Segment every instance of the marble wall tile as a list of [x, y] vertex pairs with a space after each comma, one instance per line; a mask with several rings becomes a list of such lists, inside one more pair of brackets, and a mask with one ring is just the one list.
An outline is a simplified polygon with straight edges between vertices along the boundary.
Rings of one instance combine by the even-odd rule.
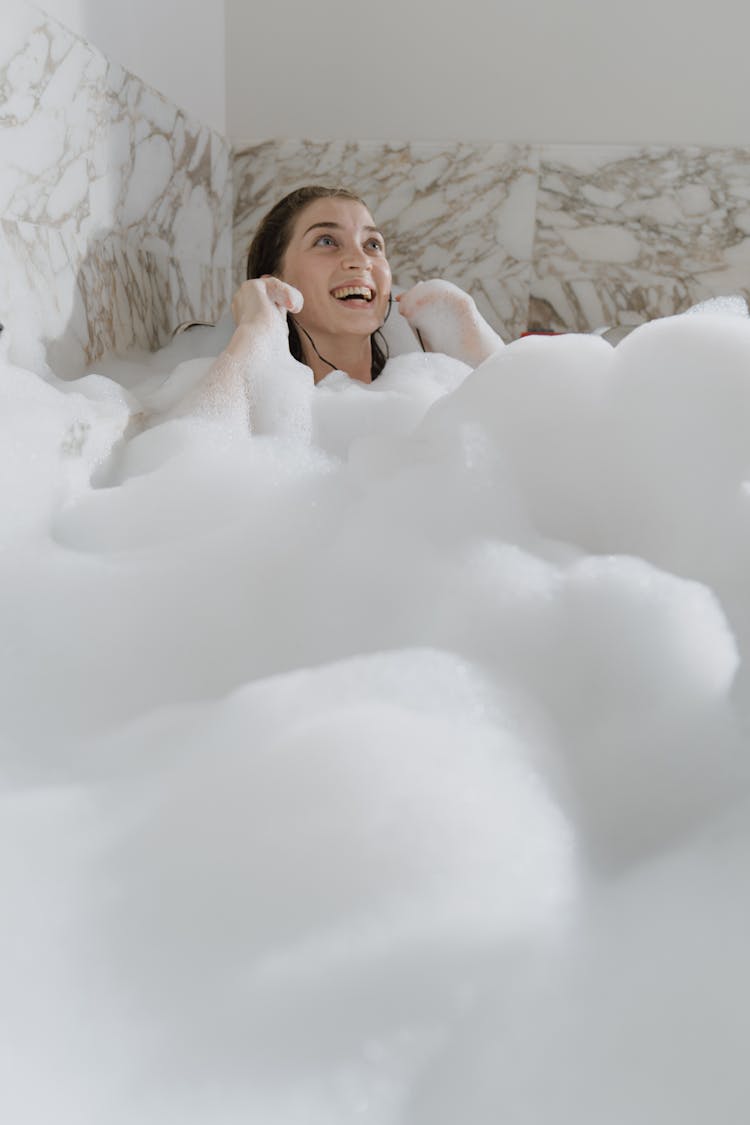
[[585, 331], [601, 325], [633, 325], [655, 317], [674, 314], [707, 297], [738, 292], [750, 297], [750, 148], [559, 146], [541, 147], [535, 242], [531, 286], [530, 320], [533, 327]]
[[107, 60], [83, 41], [71, 35], [37, 9], [18, 0], [8, 0], [11, 10], [0, 38], [0, 211], [5, 219], [48, 225], [73, 224], [81, 230], [91, 210], [91, 195], [97, 192], [97, 179], [105, 172], [95, 155], [105, 128], [105, 101], [102, 92], [107, 70]]
[[[227, 309], [232, 294], [231, 283], [231, 271], [178, 260], [173, 257], [170, 261], [169, 283], [170, 305], [170, 336], [179, 328], [195, 322], [215, 324]], [[200, 322], [195, 315], [195, 308], [200, 308], [203, 314]]]
[[169, 253], [194, 261], [211, 262], [218, 235], [213, 200], [211, 130], [190, 121], [182, 111], [118, 66], [110, 64], [106, 79], [107, 127], [104, 142], [107, 146], [110, 189], [109, 209], [104, 216], [106, 229], [115, 229], [154, 252]]
[[226, 305], [231, 257], [231, 150], [227, 141], [180, 109], [25, 0], [5, 0], [12, 10], [11, 31], [0, 39], [0, 211], [6, 225], [0, 247], [0, 276], [14, 281], [27, 306], [38, 308], [38, 325], [71, 371], [108, 350], [162, 345], [181, 322], [216, 320]]
[[79, 256], [79, 247], [71, 231], [59, 227], [43, 226], [1, 219], [0, 224], [0, 319], [11, 331], [18, 317], [26, 329], [31, 329], [34, 323], [45, 323], [52, 336], [63, 333], [74, 315], [74, 294]]
[[234, 190], [233, 179], [233, 154], [229, 141], [212, 131], [211, 138], [211, 186], [215, 236], [212, 249], [212, 263], [217, 270], [232, 271]]
[[[41, 225], [73, 225], [78, 233], [98, 237], [115, 229], [154, 250], [205, 263], [212, 261], [225, 230], [227, 181], [230, 174], [229, 144], [208, 128], [190, 120], [187, 115], [137, 78], [28, 4], [10, 0], [19, 15], [15, 36], [0, 38], [1, 143], [0, 202], [4, 218]], [[218, 207], [224, 195], [224, 212]]]
[[428, 276], [447, 277], [472, 293], [485, 316], [509, 340], [525, 329], [587, 332], [603, 325], [628, 326], [677, 312], [709, 297], [735, 292], [750, 297], [750, 149], [664, 146], [331, 143], [282, 141], [247, 146], [234, 154], [235, 195], [234, 246], [235, 282], [243, 276], [246, 248], [262, 214], [286, 192], [305, 182], [344, 183], [364, 195], [388, 236], [395, 281], [403, 285]]
[[[12, 334], [16, 328], [26, 335], [33, 325], [43, 323], [48, 329], [47, 359], [60, 374], [74, 376], [108, 352], [123, 352], [133, 346], [152, 351], [168, 342], [180, 325], [198, 320], [215, 323], [227, 307], [231, 271], [197, 263], [182, 262], [114, 236], [85, 241], [70, 227], [39, 226], [2, 220], [0, 226], [0, 318]], [[37, 367], [37, 356], [22, 350], [16, 360]]]
[[304, 183], [342, 184], [362, 195], [384, 231], [395, 282], [404, 287], [426, 277], [444, 277], [472, 293], [484, 315], [506, 339], [517, 335], [526, 326], [538, 158], [533, 146], [512, 144], [339, 142], [281, 141], [247, 146], [234, 154], [235, 204], [234, 238], [235, 282], [243, 278], [247, 248], [262, 216], [283, 195]]
[[90, 245], [79, 275], [78, 291], [85, 310], [87, 322], [95, 328], [88, 360], [110, 349], [120, 351], [131, 344], [150, 350], [159, 347], [171, 334], [173, 304], [170, 292], [170, 262], [168, 257], [117, 239], [104, 239]]

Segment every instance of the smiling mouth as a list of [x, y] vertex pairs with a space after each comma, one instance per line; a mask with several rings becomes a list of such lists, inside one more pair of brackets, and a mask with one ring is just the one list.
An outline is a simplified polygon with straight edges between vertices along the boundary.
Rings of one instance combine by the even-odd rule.
[[359, 286], [342, 286], [333, 290], [331, 294], [334, 299], [342, 303], [353, 305], [356, 307], [364, 307], [370, 304], [374, 299], [375, 293], [373, 289], [367, 286], [357, 285]]

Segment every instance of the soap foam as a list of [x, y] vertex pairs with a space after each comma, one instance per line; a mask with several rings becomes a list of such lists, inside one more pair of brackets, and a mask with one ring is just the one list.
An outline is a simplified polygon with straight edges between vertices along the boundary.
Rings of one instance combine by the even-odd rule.
[[745, 898], [747, 773], [742, 745], [750, 695], [744, 676], [750, 607], [747, 591], [750, 320], [732, 301], [638, 328], [615, 348], [599, 337], [522, 338], [472, 370], [442, 355], [400, 355], [366, 388], [335, 372], [313, 389], [297, 384], [310, 426], [283, 428], [298, 407], [268, 408], [266, 432], [250, 433], [236, 401], [228, 413], [183, 410], [221, 347], [218, 330], [184, 334], [165, 354], [114, 361], [72, 383], [2, 361], [0, 553], [0, 872], [5, 923], [0, 943], [2, 1118], [126, 1122], [406, 1123], [628, 1119], [687, 1123], [732, 1118], [747, 1101], [743, 1011], [749, 1010], [742, 933], [750, 918]]

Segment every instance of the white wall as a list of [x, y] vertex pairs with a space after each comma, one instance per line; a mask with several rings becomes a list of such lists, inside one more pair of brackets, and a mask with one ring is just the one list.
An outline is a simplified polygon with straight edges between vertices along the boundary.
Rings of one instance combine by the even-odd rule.
[[227, 0], [228, 133], [233, 141], [299, 136], [320, 139], [439, 139], [750, 144], [749, 98], [750, 5], [744, 0], [717, 0], [694, 6], [678, 0], [504, 0], [380, 0], [370, 7], [347, 0], [298, 0], [294, 5]]
[[748, 44], [750, 40], [750, 6], [743, 0], [713, 0], [711, 7], [687, 5], [683, 0], [630, 0], [616, 4], [593, 0], [380, 0], [370, 9], [346, 0], [294, 0], [290, 5], [261, 0], [43, 0], [40, 6], [200, 119], [238, 142], [284, 136], [322, 139], [436, 139], [750, 144]]
[[222, 132], [226, 133], [226, 69], [224, 0], [41, 0], [40, 7], [177, 104], [200, 121]]

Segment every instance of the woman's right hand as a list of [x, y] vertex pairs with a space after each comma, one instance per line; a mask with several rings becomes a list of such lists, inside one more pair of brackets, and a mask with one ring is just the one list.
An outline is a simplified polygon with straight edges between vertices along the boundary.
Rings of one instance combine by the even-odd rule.
[[237, 326], [226, 351], [236, 359], [248, 359], [254, 356], [258, 358], [272, 355], [289, 356], [287, 312], [299, 312], [303, 305], [303, 296], [298, 290], [275, 277], [266, 275], [260, 278], [245, 280], [235, 294], [231, 306], [233, 316]]
[[235, 294], [231, 306], [233, 317], [237, 326], [246, 325], [253, 327], [258, 332], [269, 332], [275, 335], [281, 327], [286, 335], [286, 312], [298, 313], [303, 307], [303, 296], [298, 290], [274, 276], [266, 275], [260, 278], [244, 281]]
[[[312, 372], [293, 359], [289, 351], [287, 312], [299, 312], [303, 306], [303, 296], [298, 290], [277, 278], [267, 275], [243, 282], [235, 294], [230, 307], [237, 326], [227, 347], [215, 361], [206, 375], [180, 406], [179, 414], [196, 414], [215, 419], [239, 419], [241, 425], [246, 424], [250, 402], [248, 388], [264, 371], [279, 372], [287, 363], [307, 371], [312, 382]], [[256, 420], [251, 419], [252, 429], [260, 429]]]

